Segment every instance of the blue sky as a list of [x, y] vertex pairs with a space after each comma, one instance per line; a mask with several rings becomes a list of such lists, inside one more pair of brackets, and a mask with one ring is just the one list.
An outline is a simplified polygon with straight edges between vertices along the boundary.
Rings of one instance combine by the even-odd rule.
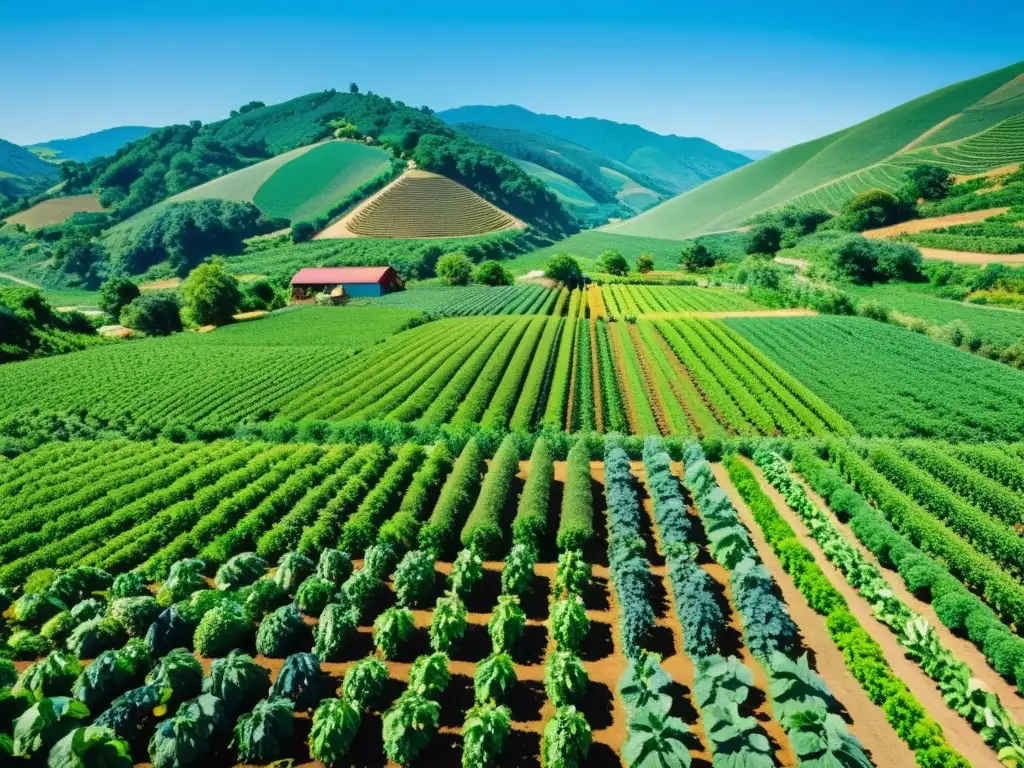
[[864, 0], [854, 3], [724, 0], [715, 3], [632, 0], [577, 2], [522, 0], [506, 4], [369, 0], [227, 3], [186, 1], [148, 4], [111, 0], [101, 5], [56, 1], [10, 4], [0, 23], [0, 138], [22, 143], [76, 135], [121, 124], [161, 125], [193, 119], [212, 121], [251, 99], [273, 102], [355, 81], [363, 88], [438, 110], [466, 104], [519, 104], [535, 111], [635, 122], [657, 132], [704, 137], [727, 147], [777, 149], [840, 129], [944, 85], [1024, 59], [1024, 3], [997, 0], [984, 4], [984, 20], [964, 16], [965, 3]]

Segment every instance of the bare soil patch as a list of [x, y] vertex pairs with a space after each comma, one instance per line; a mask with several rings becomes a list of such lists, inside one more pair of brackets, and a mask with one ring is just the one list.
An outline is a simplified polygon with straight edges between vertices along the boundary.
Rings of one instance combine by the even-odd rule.
[[955, 183], [960, 183], [969, 180], [979, 178], [993, 178], [1013, 173], [1021, 167], [1021, 163], [1016, 163], [989, 170], [984, 172], [975, 174], [955, 175], [954, 178]]
[[993, 208], [930, 218], [916, 219], [881, 228], [863, 231], [863, 236], [869, 238], [887, 238], [896, 235], [918, 233], [960, 224], [975, 223], [1008, 211], [1010, 207], [997, 207]]
[[934, 260], [951, 261], [955, 263], [975, 264], [983, 266], [991, 263], [1006, 264], [1024, 264], [1024, 254], [994, 254], [975, 252], [965, 252], [923, 247], [918, 247], [925, 259]]

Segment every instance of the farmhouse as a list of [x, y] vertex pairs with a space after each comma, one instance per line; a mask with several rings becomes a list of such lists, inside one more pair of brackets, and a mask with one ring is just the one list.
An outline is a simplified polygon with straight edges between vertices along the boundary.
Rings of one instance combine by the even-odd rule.
[[332, 267], [302, 268], [291, 280], [293, 298], [307, 298], [319, 293], [334, 293], [340, 288], [340, 295], [347, 297], [377, 297], [402, 288], [403, 284], [397, 272], [391, 266], [385, 267]]

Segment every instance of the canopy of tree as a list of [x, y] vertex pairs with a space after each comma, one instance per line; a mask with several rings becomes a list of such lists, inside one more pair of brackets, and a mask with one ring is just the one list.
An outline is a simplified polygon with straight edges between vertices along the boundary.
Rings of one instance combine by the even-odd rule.
[[31, 357], [57, 354], [83, 348], [99, 341], [94, 328], [84, 316], [78, 313], [57, 313], [36, 289], [16, 287], [12, 288], [0, 288], [0, 363], [21, 360]]

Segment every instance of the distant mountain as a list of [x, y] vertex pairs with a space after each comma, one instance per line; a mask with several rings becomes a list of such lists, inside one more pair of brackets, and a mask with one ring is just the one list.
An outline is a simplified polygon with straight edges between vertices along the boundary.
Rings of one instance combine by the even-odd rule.
[[56, 182], [59, 173], [53, 165], [43, 161], [26, 149], [10, 142], [0, 139], [0, 204], [6, 200], [39, 193]]
[[942, 88], [843, 130], [778, 152], [662, 204], [630, 220], [610, 225], [607, 231], [638, 236], [683, 239], [706, 233], [736, 228], [760, 212], [788, 204], [837, 211], [856, 193], [874, 188], [895, 191], [905, 180], [907, 171], [921, 164], [939, 165], [956, 174], [976, 174], [1024, 161], [1024, 61], [1011, 66]]
[[595, 118], [575, 118], [536, 113], [519, 106], [466, 106], [440, 112], [436, 115], [452, 125], [469, 123], [550, 135], [598, 152], [645, 175], [673, 193], [683, 192], [749, 163], [749, 159], [737, 153], [726, 150], [704, 139], [657, 134], [639, 126]]
[[148, 135], [157, 129], [139, 126], [119, 126], [73, 138], [57, 139], [32, 145], [27, 148], [52, 161], [71, 160], [81, 162], [87, 162], [95, 158], [112, 155], [126, 144]]
[[748, 149], [737, 149], [733, 151], [755, 161], [773, 154], [776, 150]]

